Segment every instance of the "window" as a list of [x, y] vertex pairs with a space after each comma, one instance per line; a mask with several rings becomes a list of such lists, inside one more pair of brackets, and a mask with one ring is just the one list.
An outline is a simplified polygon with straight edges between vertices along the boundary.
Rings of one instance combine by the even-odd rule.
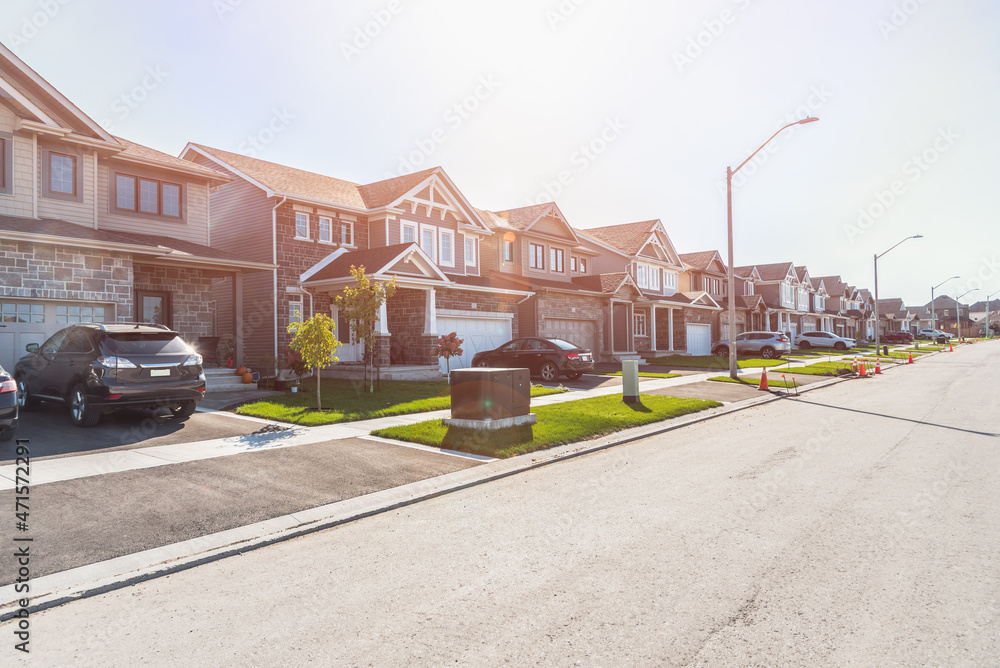
[[436, 232], [434, 227], [420, 225], [420, 246], [431, 259], [436, 262], [437, 255], [436, 248]]
[[93, 346], [86, 332], [81, 329], [70, 329], [59, 352], [64, 353], [73, 353], [77, 354], [88, 353], [93, 350]]
[[787, 283], [781, 283], [781, 303], [784, 305], [790, 305], [794, 304], [794, 294], [793, 289], [791, 285]]
[[181, 185], [167, 183], [126, 174], [115, 174], [115, 192], [114, 197], [116, 209], [120, 210], [153, 215], [160, 215], [177, 218], [181, 217]]
[[472, 238], [465, 238], [464, 242], [465, 252], [465, 264], [468, 266], [476, 266], [476, 239]]
[[61, 304], [56, 306], [56, 322], [59, 324], [70, 324], [86, 322], [106, 322], [106, 307], [102, 306], [84, 305], [69, 305]]
[[294, 295], [289, 298], [289, 323], [300, 323], [304, 321], [303, 312], [303, 301], [301, 296], [297, 295]]
[[319, 217], [319, 242], [324, 243], [332, 243], [332, 220], [327, 217]]
[[514, 241], [506, 239], [503, 242], [503, 260], [506, 262], [514, 262]]
[[564, 249], [550, 248], [550, 266], [552, 271], [561, 273], [564, 272]]
[[537, 244], [529, 244], [529, 267], [535, 269], [544, 270], [545, 266], [544, 257], [544, 246]]
[[825, 298], [819, 295], [814, 296], [815, 309], [818, 311], [825, 310]]
[[0, 320], [4, 323], [27, 323], [44, 324], [45, 320], [44, 315], [44, 304], [40, 303], [26, 303], [4, 302], [0, 304]]
[[648, 288], [648, 270], [646, 265], [641, 265], [637, 265], [636, 276], [637, 283], [640, 288]]
[[579, 259], [580, 265], [580, 273], [587, 273], [587, 260], [583, 258]]
[[651, 289], [658, 290], [660, 281], [659, 280], [659, 272], [658, 268], [650, 267], [649, 270], [649, 286]]
[[440, 253], [439, 264], [446, 266], [453, 267], [455, 263], [454, 260], [454, 235], [451, 231], [443, 230], [439, 230], [439, 235]]
[[401, 239], [402, 243], [413, 243], [416, 239], [416, 225], [414, 224], [402, 223], [401, 230]]
[[12, 158], [13, 148], [13, 134], [0, 131], [0, 194], [13, 194], [13, 162]]
[[647, 331], [647, 325], [646, 314], [642, 313], [634, 313], [634, 335], [636, 336], [643, 337], [648, 336]]
[[73, 195], [76, 195], [76, 181], [75, 177], [76, 169], [76, 158], [72, 156], [56, 153], [49, 153], [50, 187], [51, 192]]
[[754, 289], [754, 285], [752, 281], [744, 281], [744, 296], [750, 296], [755, 294]]
[[575, 256], [571, 256], [571, 260], [570, 265], [571, 272], [577, 272], [578, 270], [578, 258]]
[[309, 239], [309, 217], [307, 213], [295, 212], [295, 237], [301, 239]]
[[353, 222], [347, 221], [341, 221], [341, 244], [347, 246], [354, 246]]

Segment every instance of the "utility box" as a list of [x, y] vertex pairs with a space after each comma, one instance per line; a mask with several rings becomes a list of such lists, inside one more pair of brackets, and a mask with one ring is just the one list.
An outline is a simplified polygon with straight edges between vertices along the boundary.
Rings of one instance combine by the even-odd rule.
[[513, 368], [470, 368], [451, 371], [451, 418], [445, 420], [446, 425], [475, 429], [498, 429], [527, 423], [529, 418], [536, 418], [530, 412], [530, 378], [528, 369]]
[[639, 389], [638, 360], [622, 360], [622, 367], [623, 389], [623, 399], [624, 403], [633, 404], [640, 403]]

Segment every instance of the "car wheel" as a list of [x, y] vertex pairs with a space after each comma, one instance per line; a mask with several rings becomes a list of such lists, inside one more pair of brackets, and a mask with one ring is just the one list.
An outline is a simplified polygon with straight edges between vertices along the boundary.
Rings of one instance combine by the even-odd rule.
[[571, 373], [566, 375], [567, 380], [577, 380], [583, 375], [582, 372], [574, 372], [576, 373]]
[[773, 347], [767, 346], [762, 348], [760, 352], [761, 357], [765, 359], [772, 359], [776, 357], [776, 351]]
[[559, 373], [558, 367], [553, 362], [545, 362], [540, 369], [540, 374], [543, 380], [547, 382], [552, 382], [558, 379]]
[[177, 406], [170, 409], [173, 416], [178, 419], [186, 419], [194, 413], [196, 408], [196, 402], [192, 401], [186, 401]]
[[846, 350], [847, 348], [846, 344], [840, 341], [839, 341], [834, 344], [834, 348], [837, 350]]
[[811, 343], [806, 340], [802, 340], [797, 346], [801, 349], [807, 349], [811, 348]]
[[29, 411], [36, 410], [40, 405], [40, 400], [33, 398], [28, 391], [26, 383], [23, 378], [17, 378], [17, 399], [20, 410]]
[[86, 394], [86, 390], [84, 384], [78, 384], [71, 390], [70, 397], [70, 408], [72, 421], [76, 426], [83, 427], [90, 427], [96, 425], [100, 418], [100, 412], [94, 409], [91, 405], [89, 399]]
[[719, 357], [729, 357], [729, 346], [719, 345], [715, 350], [715, 355]]

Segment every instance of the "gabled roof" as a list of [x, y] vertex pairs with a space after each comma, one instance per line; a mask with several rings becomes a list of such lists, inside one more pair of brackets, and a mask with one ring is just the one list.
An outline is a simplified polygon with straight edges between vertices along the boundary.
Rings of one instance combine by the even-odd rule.
[[540, 204], [512, 209], [493, 212], [487, 212], [489, 216], [484, 216], [484, 221], [491, 230], [506, 229], [523, 232], [528, 232], [541, 220], [546, 217], [551, 217], [561, 222], [573, 243], [579, 244], [579, 238], [576, 231], [570, 224], [557, 205], [553, 201]]
[[358, 190], [367, 208], [372, 209], [390, 206], [402, 197], [425, 182], [430, 176], [434, 174], [437, 168], [432, 168], [411, 174], [388, 179], [365, 185], [357, 186]]
[[784, 262], [780, 263], [762, 264], [753, 265], [756, 269], [762, 281], [779, 281], [783, 280], [790, 275], [795, 275], [792, 262]]
[[734, 275], [744, 279], [751, 280], [760, 281], [761, 278], [755, 266], [747, 266], [745, 267], [736, 267], [734, 270]]
[[813, 278], [813, 282], [822, 281], [826, 288], [828, 294], [832, 297], [844, 296], [847, 285], [841, 280], [840, 276], [828, 276], [824, 277]]
[[[735, 305], [737, 309], [750, 310], [755, 310], [762, 306], [766, 309], [766, 303], [762, 296], [758, 295], [736, 295]], [[728, 308], [728, 297], [722, 297], [718, 303], [723, 308]]]
[[124, 147], [123, 151], [112, 156], [113, 160], [125, 161], [158, 167], [167, 167], [194, 175], [201, 176], [211, 181], [222, 183], [232, 181], [231, 177], [218, 170], [203, 166], [188, 160], [182, 159], [145, 146], [120, 137], [114, 136], [115, 140]]
[[895, 320], [907, 318], [908, 312], [901, 298], [878, 299], [878, 307], [880, 318], [895, 319]]
[[370, 276], [382, 276], [391, 273], [394, 266], [401, 261], [409, 261], [425, 275], [428, 280], [450, 283], [449, 278], [443, 274], [437, 266], [415, 242], [411, 242], [389, 246], [352, 251], [342, 248], [335, 251], [309, 269], [300, 276], [300, 282], [305, 285], [353, 280], [350, 274], [351, 267], [365, 267], [365, 273]]
[[[661, 220], [656, 219], [647, 221], [600, 227], [582, 230], [578, 233], [593, 244], [630, 258], [639, 257], [644, 249], [652, 245], [656, 258], [678, 268], [683, 268], [683, 262], [676, 250]], [[654, 259], [651, 255], [648, 259]]]
[[642, 292], [635, 283], [630, 274], [626, 272], [615, 272], [596, 275], [582, 276], [573, 278], [573, 283], [586, 289], [596, 292], [600, 292], [606, 294], [612, 294], [616, 293], [625, 285], [629, 285], [635, 289], [637, 293], [642, 294]]
[[680, 254], [679, 256], [686, 268], [701, 271], [707, 271], [711, 264], [716, 261], [722, 265], [724, 273], [728, 271], [726, 265], [718, 251], [714, 250]]

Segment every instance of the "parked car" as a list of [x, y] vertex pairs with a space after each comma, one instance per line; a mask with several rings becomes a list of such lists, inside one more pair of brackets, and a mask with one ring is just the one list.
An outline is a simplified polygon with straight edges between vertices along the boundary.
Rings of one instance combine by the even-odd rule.
[[[791, 344], [789, 337], [782, 332], [773, 332], [754, 331], [738, 334], [735, 340], [737, 355], [754, 354], [766, 359], [770, 359], [779, 357], [790, 352]], [[730, 352], [728, 339], [713, 344], [711, 354], [722, 357], [728, 357]]]
[[159, 325], [128, 323], [88, 323], [71, 326], [59, 331], [42, 344], [27, 344], [27, 354], [16, 363], [14, 375], [20, 409], [33, 410], [41, 400], [68, 404], [74, 425], [86, 427], [96, 425], [102, 414], [125, 408], [169, 408], [175, 417], [185, 419], [192, 414], [203, 397], [206, 383], [200, 355], [175, 332]]
[[14, 437], [18, 425], [19, 413], [19, 407], [17, 397], [17, 384], [7, 371], [0, 367], [0, 441], [8, 441]]
[[806, 349], [813, 347], [818, 347], [833, 348], [839, 350], [845, 350], [855, 347], [856, 343], [855, 339], [839, 336], [833, 333], [824, 331], [810, 331], [799, 334], [795, 339], [794, 343], [797, 348]]
[[571, 380], [578, 379], [583, 373], [594, 370], [594, 359], [591, 351], [561, 339], [527, 337], [511, 340], [494, 350], [479, 352], [473, 357], [472, 365], [478, 367], [519, 368], [528, 368], [533, 375], [537, 375], [547, 382], [555, 381], [561, 375]]
[[900, 332], [889, 332], [885, 334], [880, 334], [880, 341], [887, 343], [904, 344], [910, 343], [914, 340], [914, 336], [911, 333], [899, 331]]
[[935, 329], [928, 329], [920, 329], [917, 333], [916, 338], [921, 339], [927, 339], [935, 341], [939, 343], [946, 343], [951, 338], [949, 334]]

